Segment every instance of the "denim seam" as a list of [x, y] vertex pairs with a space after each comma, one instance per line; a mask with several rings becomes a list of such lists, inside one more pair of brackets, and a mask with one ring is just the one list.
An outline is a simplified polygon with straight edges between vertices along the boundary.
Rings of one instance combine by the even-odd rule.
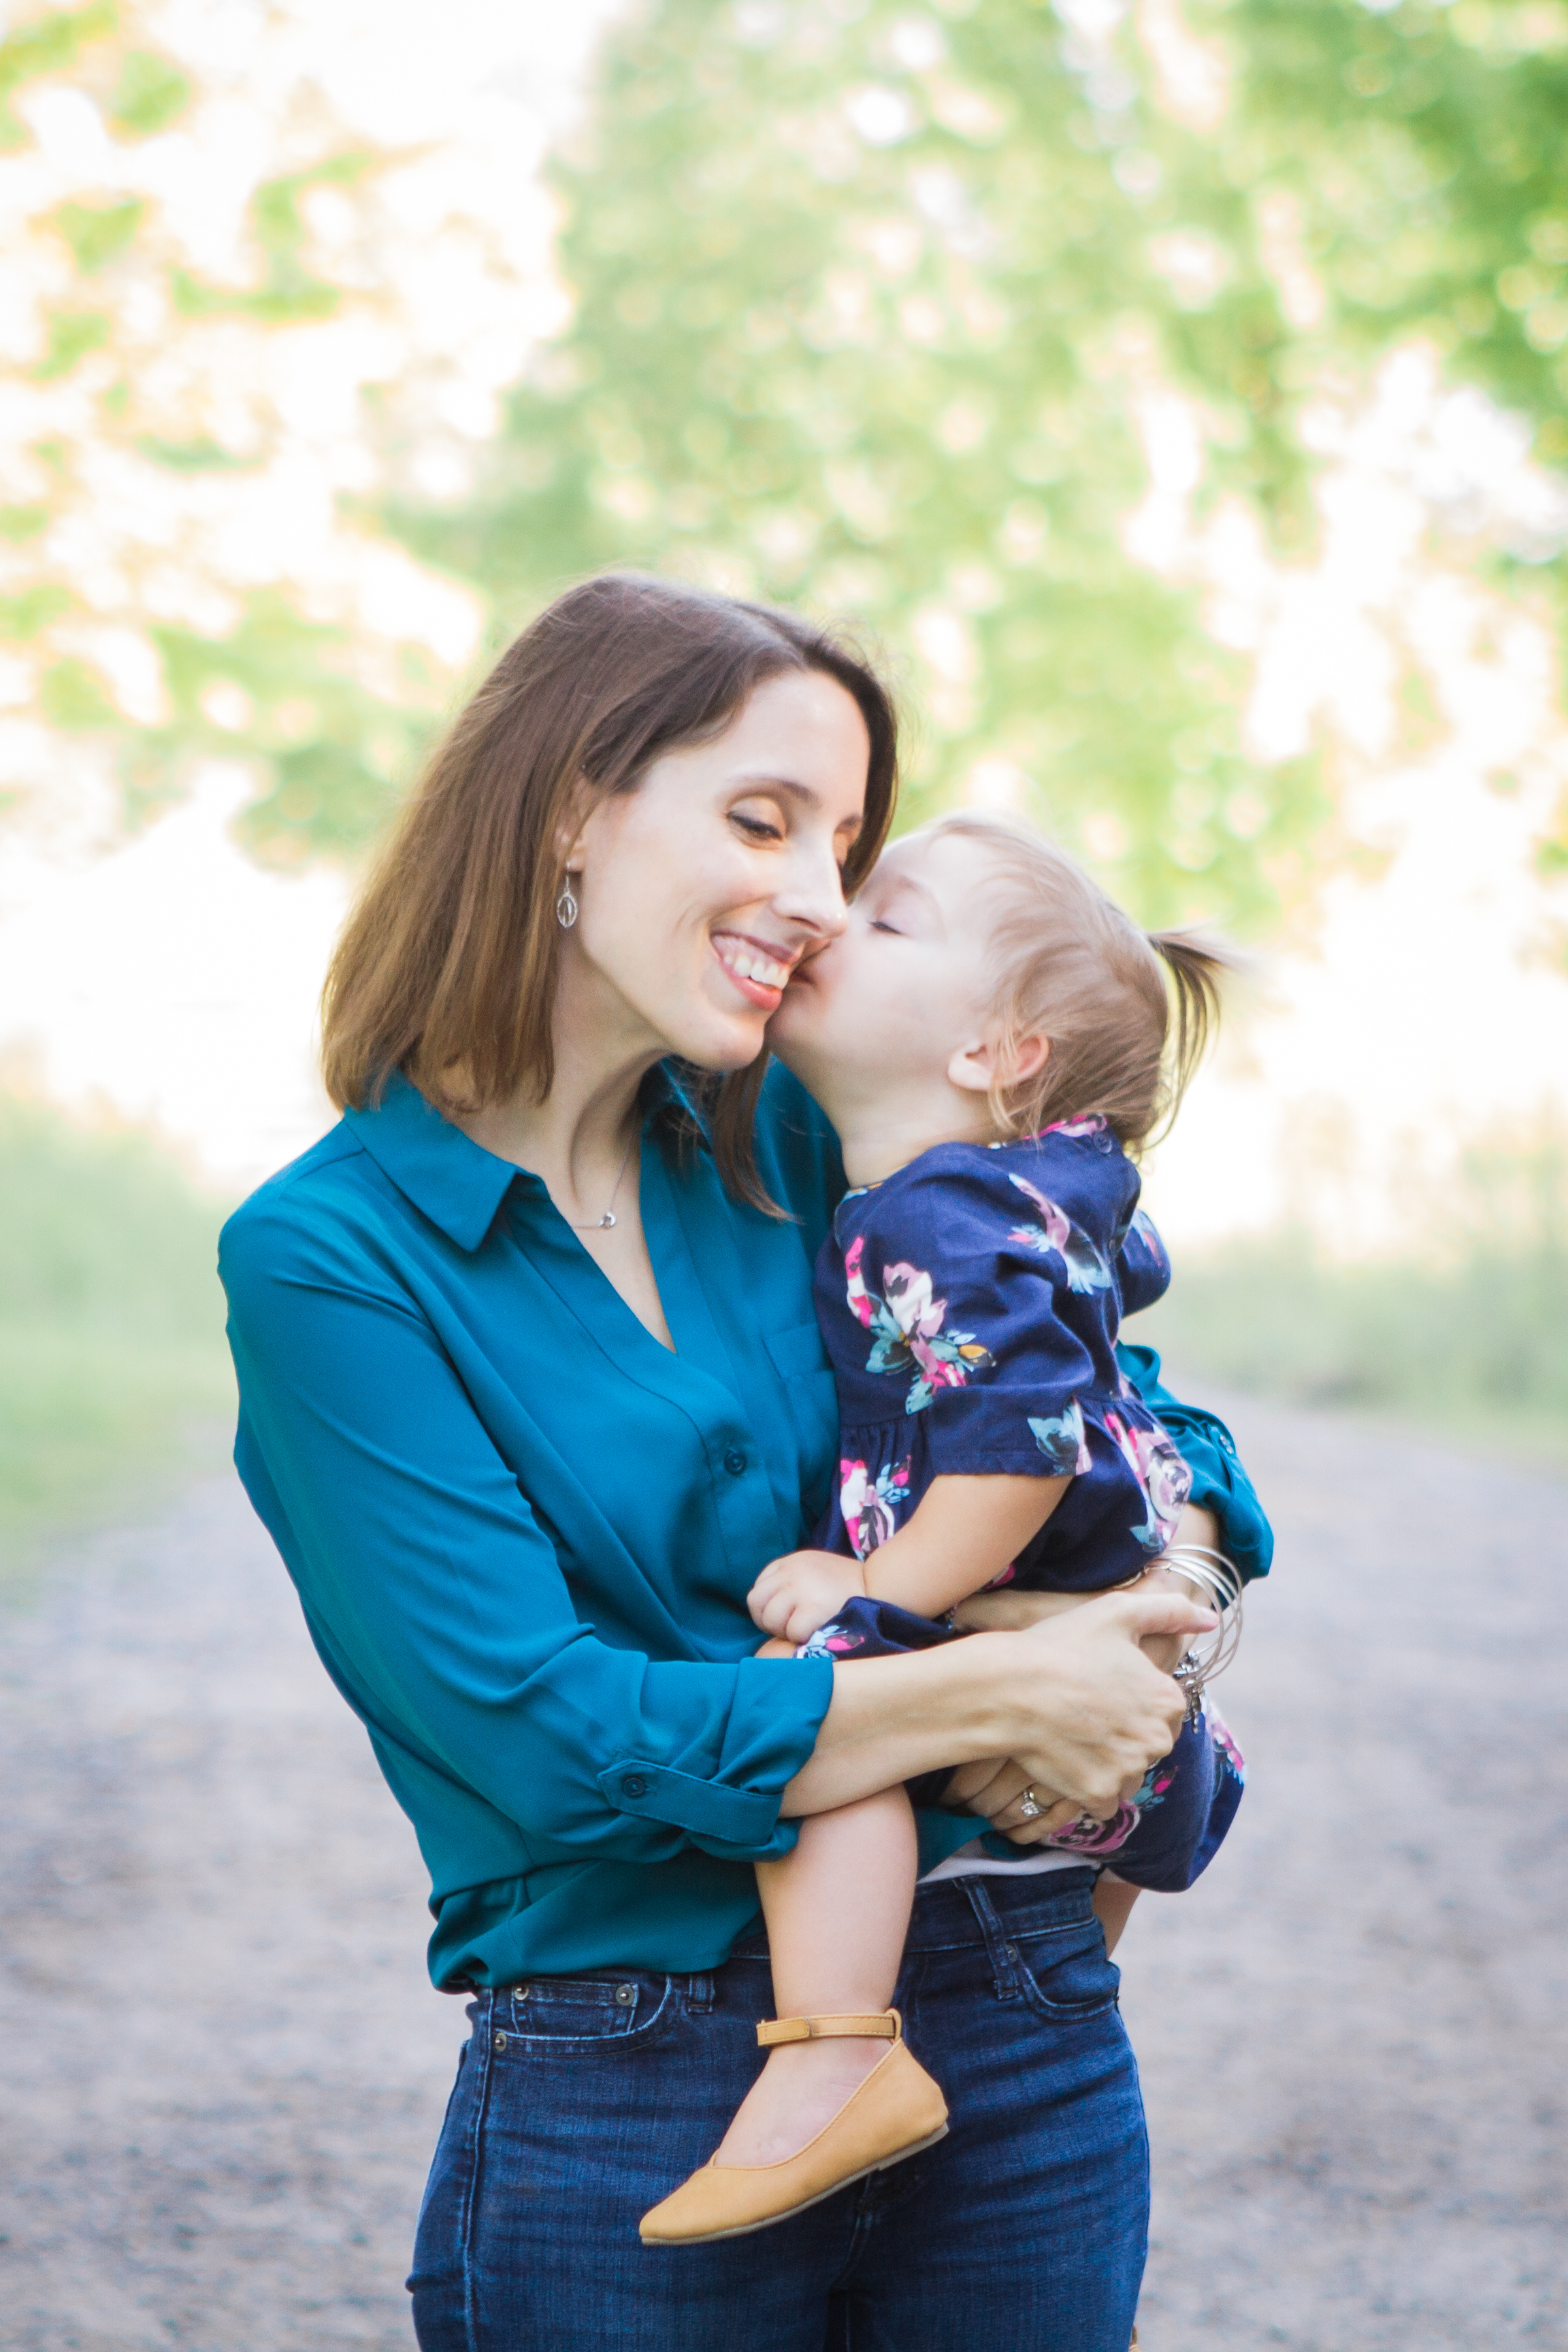
[[477, 2029], [473, 2040], [483, 2048], [483, 2068], [478, 2088], [469, 2154], [469, 2172], [465, 2192], [461, 2230], [465, 2328], [469, 2352], [479, 2352], [473, 2255], [474, 2224], [483, 2153], [483, 2137], [492, 2076], [495, 1996], [492, 1990], [480, 1996], [484, 2029], [482, 2040]]

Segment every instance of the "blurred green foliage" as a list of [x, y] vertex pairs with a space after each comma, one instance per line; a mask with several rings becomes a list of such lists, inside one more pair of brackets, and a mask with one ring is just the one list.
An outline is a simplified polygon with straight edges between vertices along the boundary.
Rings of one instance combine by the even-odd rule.
[[868, 617], [925, 689], [924, 792], [946, 794], [986, 755], [1037, 779], [1042, 815], [1086, 848], [1152, 919], [1201, 908], [1252, 924], [1310, 880], [1326, 800], [1310, 762], [1258, 772], [1237, 746], [1238, 667], [1203, 629], [1194, 599], [1131, 562], [1118, 535], [1147, 478], [1132, 427], [1139, 395], [1165, 382], [1201, 399], [1209, 440], [1205, 496], [1245, 495], [1283, 550], [1304, 547], [1313, 520], [1300, 408], [1326, 380], [1344, 386], [1403, 335], [1429, 335], [1458, 370], [1537, 422], [1542, 457], [1568, 455], [1559, 347], [1568, 334], [1560, 262], [1568, 260], [1568, 13], [1560, 7], [1366, 6], [1358, 0], [1192, 0], [1179, 40], [1229, 87], [1213, 122], [1177, 119], [1163, 83], [1173, 10], [944, 0], [924, 14], [898, 0], [653, 0], [607, 35], [589, 125], [557, 163], [562, 264], [577, 312], [517, 393], [478, 495], [457, 513], [402, 506], [395, 520], [415, 548], [484, 585], [510, 623], [573, 573], [610, 561], [652, 564]]
[[[258, 467], [269, 457], [265, 393], [255, 455], [237, 454], [188, 418], [207, 419], [192, 390], [205, 363], [153, 367], [127, 320], [163, 319], [166, 336], [310, 326], [337, 316], [345, 295], [313, 268], [302, 203], [314, 188], [353, 189], [388, 158], [346, 143], [253, 188], [247, 212], [249, 283], [212, 282], [183, 264], [156, 200], [83, 185], [32, 221], [46, 247], [46, 283], [68, 256], [70, 278], [48, 301], [47, 349], [21, 371], [34, 384], [61, 387], [60, 420], [14, 454], [47, 485], [47, 493], [0, 509], [0, 531], [9, 575], [0, 586], [0, 631], [25, 654], [37, 717], [61, 734], [94, 736], [113, 753], [133, 816], [181, 793], [195, 761], [213, 755], [248, 761], [262, 780], [242, 828], [254, 851], [279, 861], [362, 851], [384, 822], [449, 683], [416, 643], [364, 645], [277, 589], [249, 589], [243, 574], [202, 583], [211, 620], [172, 619], [168, 585], [115, 617], [140, 630], [155, 685], [129, 716], [120, 683], [97, 665], [89, 640], [104, 615], [84, 574], [142, 565], [182, 536], [174, 499], [163, 540], [155, 520], [143, 543], [116, 544], [108, 561], [78, 532], [50, 539], [50, 521], [96, 505], [95, 483], [113, 483], [123, 519], [129, 486], [156, 518], [158, 467], [174, 478]], [[33, 135], [15, 100], [32, 85], [63, 83], [89, 96], [111, 139], [132, 144], [171, 128], [199, 95], [187, 74], [150, 42], [157, 16], [142, 0], [92, 0], [85, 7], [33, 7], [0, 37], [0, 152], [25, 146]], [[331, 127], [315, 100], [308, 138], [325, 145]]]
[[[1151, 919], [1201, 910], [1256, 929], [1321, 871], [1331, 799], [1313, 760], [1260, 769], [1237, 737], [1246, 667], [1205, 628], [1195, 595], [1131, 559], [1121, 534], [1148, 480], [1138, 408], [1163, 383], [1196, 397], [1207, 442], [1199, 501], [1244, 497], [1280, 551], [1303, 551], [1314, 525], [1301, 409], [1327, 385], [1348, 396], [1393, 344], [1417, 333], [1437, 345], [1447, 370], [1525, 415], [1545, 464], [1568, 460], [1568, 10], [1560, 0], [641, 0], [605, 37], [587, 121], [552, 167], [574, 317], [518, 385], [474, 496], [456, 507], [401, 495], [380, 516], [415, 551], [482, 589], [503, 633], [569, 578], [603, 562], [646, 563], [862, 618], [887, 641], [922, 717], [914, 803], [960, 788], [982, 760], [1033, 778], [1037, 813], [1080, 845]], [[172, 715], [139, 727], [69, 673], [48, 688], [53, 725], [115, 733], [139, 802], [177, 790], [193, 757], [217, 750], [255, 761], [268, 780], [250, 821], [253, 845], [275, 856], [359, 851], [383, 820], [441, 700], [438, 682], [401, 691], [354, 665], [343, 637], [273, 601], [240, 602], [230, 633], [159, 631]], [[256, 282], [219, 287], [170, 264], [147, 208], [81, 194], [52, 216], [76, 272], [37, 373], [64, 383], [103, 341], [117, 272], [153, 269], [180, 317], [297, 326], [335, 315], [342, 292], [312, 269], [300, 199], [314, 185], [353, 186], [384, 159], [348, 146], [257, 190], [249, 211]], [[29, 135], [9, 101], [26, 81], [66, 76], [92, 95], [115, 137], [135, 141], [176, 122], [194, 93], [135, 0], [93, 0], [18, 20], [0, 45], [0, 142]], [[175, 474], [245, 463], [206, 437], [163, 430], [123, 381], [99, 399], [101, 429]], [[1477, 550], [1559, 600], [1567, 572], [1553, 546]], [[222, 725], [188, 685], [238, 685]], [[25, 500], [0, 525], [18, 547], [34, 526]], [[16, 626], [53, 625], [18, 593]], [[1568, 860], [1568, 820], [1543, 858]]]
[[[861, 9], [662, 0], [609, 35], [590, 126], [556, 167], [565, 216], [559, 253], [577, 316], [511, 402], [506, 434], [474, 501], [460, 514], [399, 517], [415, 547], [483, 583], [509, 614], [527, 610], [569, 573], [618, 560], [675, 569], [868, 619], [918, 683], [925, 724], [916, 797], [948, 794], [984, 756], [1037, 779], [1050, 823], [1111, 865], [1147, 916], [1258, 916], [1301, 869], [1323, 810], [1306, 769], [1259, 775], [1237, 741], [1243, 669], [1201, 626], [1194, 600], [1131, 561], [1118, 530], [1146, 482], [1130, 406], [1140, 387], [1171, 373], [1228, 388], [1237, 360], [1286, 339], [1272, 289], [1255, 268], [1223, 288], [1202, 315], [1175, 306], [1092, 99], [1099, 67], [1047, 9], [1006, 0], [941, 22], [885, 0]], [[1282, 484], [1296, 466], [1262, 397], [1246, 435], [1268, 445], [1266, 478]], [[1207, 209], [1237, 231], [1246, 200], [1215, 176]], [[1119, 68], [1115, 95], [1142, 107], [1141, 86]]]
[[1531, 1145], [1468, 1153], [1444, 1204], [1445, 1218], [1423, 1225], [1426, 1236], [1447, 1228], [1447, 1249], [1375, 1264], [1335, 1265], [1301, 1232], [1227, 1243], [1221, 1255], [1181, 1259], [1168, 1297], [1136, 1322], [1132, 1335], [1165, 1349], [1177, 1380], [1205, 1377], [1291, 1403], [1386, 1413], [1423, 1424], [1436, 1442], [1472, 1457], [1485, 1446], [1538, 1454], [1568, 1465], [1568, 1139], [1558, 1133]]
[[195, 1192], [175, 1166], [142, 1137], [79, 1130], [52, 1110], [0, 1093], [0, 1565], [44, 1527], [84, 1522], [138, 1491], [152, 1491], [195, 1458], [216, 1458], [233, 1423], [233, 1382], [224, 1338], [224, 1303], [214, 1268], [221, 1209]]

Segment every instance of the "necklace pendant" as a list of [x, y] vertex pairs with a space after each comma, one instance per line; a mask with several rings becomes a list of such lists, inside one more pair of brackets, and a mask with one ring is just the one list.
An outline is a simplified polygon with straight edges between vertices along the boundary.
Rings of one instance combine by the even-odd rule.
[[616, 1225], [616, 1219], [612, 1213], [606, 1212], [600, 1221], [600, 1230], [611, 1228]]

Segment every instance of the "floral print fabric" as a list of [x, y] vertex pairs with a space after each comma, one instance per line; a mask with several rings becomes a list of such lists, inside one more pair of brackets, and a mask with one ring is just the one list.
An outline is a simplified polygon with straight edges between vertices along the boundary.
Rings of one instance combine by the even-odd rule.
[[1139, 1176], [1100, 1121], [1090, 1119], [1004, 1146], [940, 1145], [879, 1185], [847, 1195], [817, 1261], [816, 1299], [835, 1372], [842, 1420], [838, 1486], [824, 1544], [864, 1557], [894, 1532], [937, 1475], [1005, 1473], [1074, 1478], [1052, 1518], [1012, 1568], [1018, 1582], [1052, 1590], [1099, 1590], [1125, 1580], [1167, 1543], [1192, 1484], [1171, 1437], [1121, 1375], [1113, 1353], [1121, 1316], [1163, 1296], [1170, 1275], [1163, 1244], [1138, 1203]]
[[[937, 1475], [1006, 1473], [1072, 1478], [1049, 1521], [998, 1581], [1049, 1591], [1099, 1591], [1127, 1580], [1169, 1543], [1192, 1484], [1189, 1471], [1168, 1433], [1120, 1373], [1113, 1352], [1122, 1315], [1154, 1302], [1168, 1286], [1169, 1265], [1155, 1228], [1138, 1206], [1139, 1176], [1100, 1119], [1063, 1125], [1016, 1144], [938, 1146], [881, 1184], [847, 1194], [818, 1257], [815, 1287], [819, 1320], [836, 1374], [841, 1417], [838, 1489], [818, 1544], [864, 1559], [898, 1531]], [[1190, 1885], [1215, 1853], [1240, 1802], [1243, 1760], [1219, 1719], [1201, 1712], [1110, 1822], [1082, 1821], [1048, 1841], [1113, 1866], [1130, 1883], [1173, 1892]], [[802, 1654], [862, 1659], [960, 1637], [893, 1604], [856, 1596], [813, 1635]], [[948, 1775], [938, 1772], [910, 1789], [918, 1803], [937, 1803]], [[992, 1834], [983, 1842], [995, 1859], [1024, 1860], [1028, 1851]]]

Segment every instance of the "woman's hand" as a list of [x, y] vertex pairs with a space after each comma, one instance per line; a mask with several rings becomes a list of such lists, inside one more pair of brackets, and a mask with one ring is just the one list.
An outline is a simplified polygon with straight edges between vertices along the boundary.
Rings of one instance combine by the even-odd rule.
[[811, 1755], [784, 1790], [781, 1810], [785, 1818], [830, 1810], [945, 1764], [989, 1759], [988, 1779], [1009, 1759], [1038, 1792], [1050, 1791], [1097, 1818], [1111, 1818], [1123, 1796], [1134, 1794], [1149, 1765], [1171, 1751], [1185, 1705], [1181, 1688], [1145, 1657], [1139, 1644], [1148, 1637], [1192, 1635], [1214, 1628], [1214, 1614], [1177, 1596], [1130, 1592], [1103, 1596], [1023, 1632], [1002, 1632], [921, 1652], [858, 1661], [835, 1671], [832, 1697]]
[[864, 1572], [857, 1560], [824, 1551], [805, 1549], [779, 1558], [763, 1570], [748, 1595], [747, 1605], [753, 1622], [763, 1632], [797, 1646], [834, 1617], [849, 1597], [865, 1592]]
[[[1001, 1762], [984, 1760], [959, 1768], [949, 1783], [942, 1799], [945, 1808], [968, 1811], [983, 1818], [989, 1827], [1001, 1832], [1021, 1845], [1037, 1843], [1068, 1827], [1079, 1818], [1083, 1809], [1071, 1800], [1058, 1797], [1052, 1790], [1031, 1780], [1025, 1766], [1009, 1759]], [[1026, 1796], [1040, 1811], [1026, 1817], [1019, 1805]]]
[[[1025, 1818], [1017, 1803], [1032, 1785], [1024, 1765], [1010, 1759], [1000, 1764], [983, 1762], [961, 1767], [948, 1785], [943, 1802], [975, 1811], [1021, 1846], [1041, 1843], [1076, 1817], [1077, 1809], [1067, 1810], [1037, 1782], [1033, 1786], [1033, 1801], [1049, 1809], [1038, 1818]], [[1004, 1590], [977, 1593], [956, 1606], [953, 1622], [964, 1631], [1025, 1631], [1075, 1610], [1101, 1596]], [[1213, 1512], [1189, 1504], [1184, 1509], [1173, 1541], [1209, 1549], [1217, 1547], [1220, 1528]], [[1142, 1645], [1152, 1664], [1169, 1675], [1190, 1645], [1190, 1629], [1178, 1633], [1146, 1635]], [[1156, 1562], [1132, 1590], [1143, 1596], [1170, 1593], [1191, 1598], [1192, 1587]]]
[[[1177, 1591], [1149, 1591], [1146, 1580], [1132, 1591], [1081, 1601], [1075, 1606], [1024, 1609], [1020, 1604], [1068, 1601], [1074, 1597], [1000, 1593], [983, 1597], [987, 1612], [1001, 1601], [1016, 1626], [1026, 1614], [1035, 1622], [1024, 1629], [1028, 1639], [1050, 1644], [1053, 1674], [1067, 1676], [1052, 1711], [1049, 1748], [1029, 1747], [1001, 1763], [977, 1762], [959, 1769], [947, 1787], [944, 1802], [967, 1806], [1020, 1845], [1037, 1844], [1068, 1825], [1081, 1811], [1106, 1820], [1134, 1793], [1149, 1766], [1173, 1747], [1186, 1704], [1182, 1688], [1143, 1654], [1146, 1643], [1183, 1652], [1193, 1635], [1212, 1627], [1215, 1617]], [[1019, 1809], [1026, 1795], [1045, 1811], [1030, 1818]], [[1125, 1759], [1121, 1779], [1110, 1786], [1110, 1774], [1119, 1758]]]

